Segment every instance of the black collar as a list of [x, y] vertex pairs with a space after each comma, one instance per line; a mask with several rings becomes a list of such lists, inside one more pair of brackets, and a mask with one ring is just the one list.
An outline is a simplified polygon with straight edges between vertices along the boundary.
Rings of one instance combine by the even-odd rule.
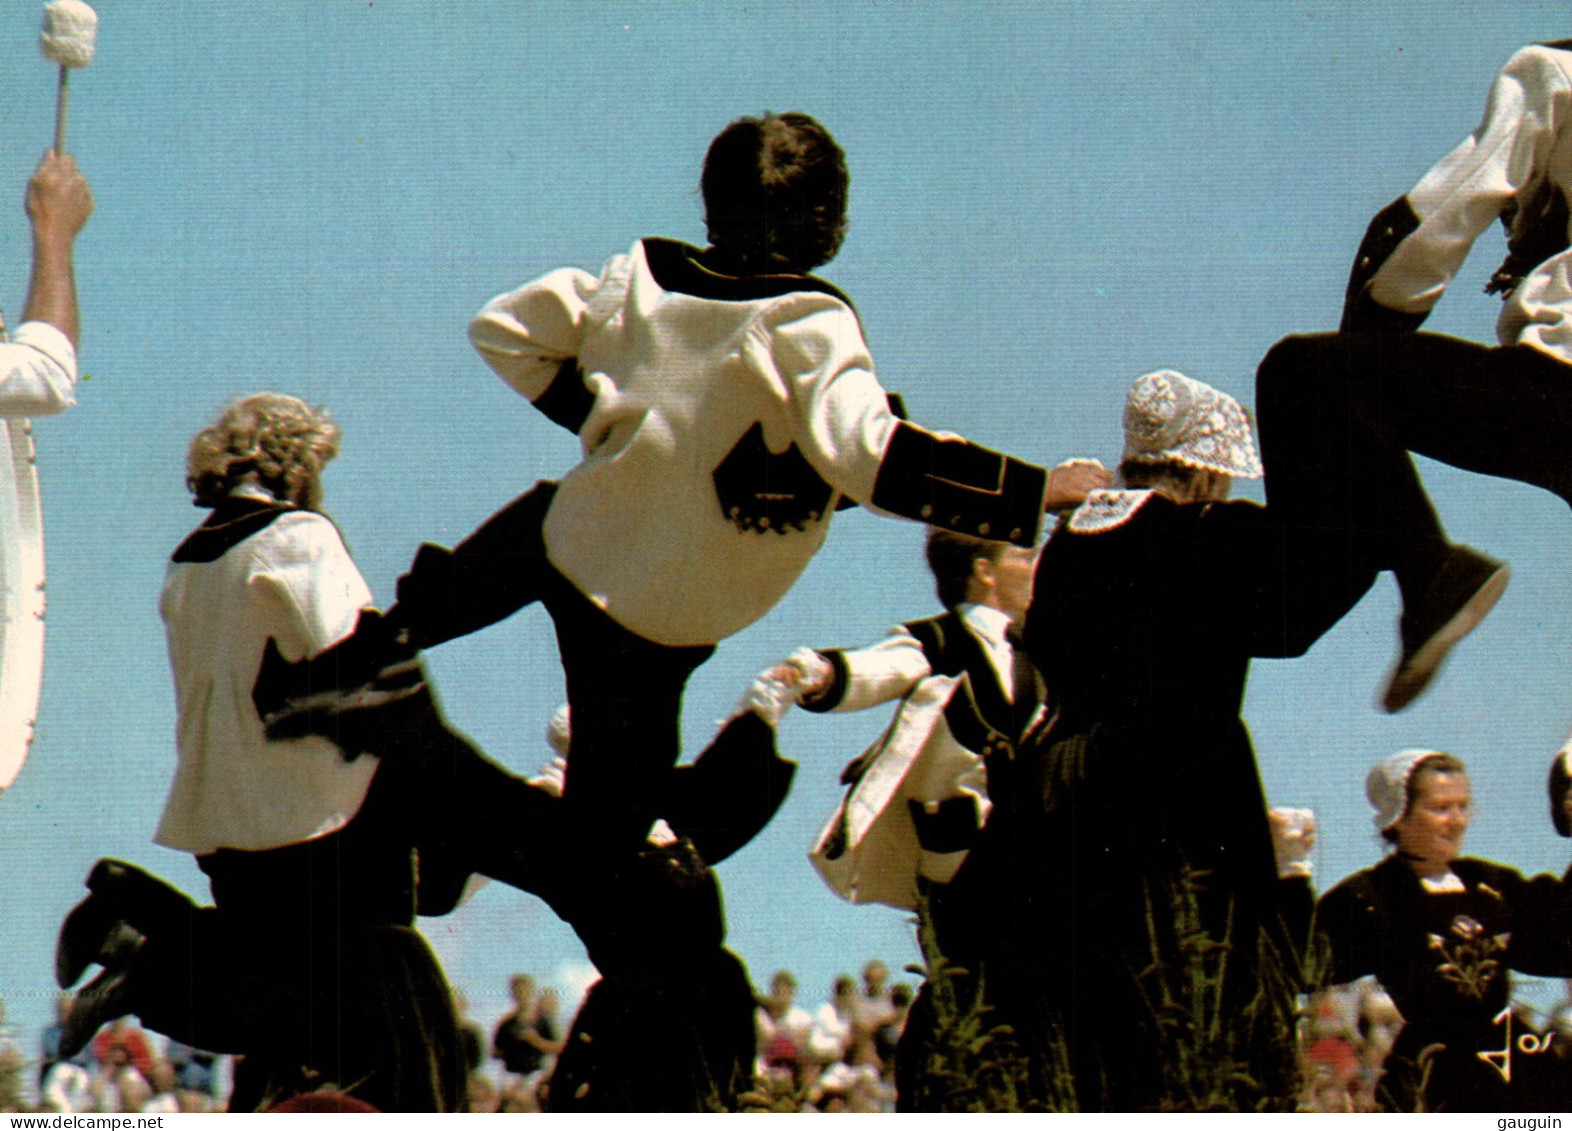
[[834, 285], [812, 275], [792, 274], [777, 274], [734, 276], [713, 271], [702, 263], [703, 251], [690, 245], [666, 238], [647, 238], [641, 241], [647, 262], [656, 281], [663, 289], [702, 298], [723, 301], [757, 301], [799, 292], [818, 292], [837, 298], [855, 311], [850, 299]]
[[206, 520], [181, 543], [172, 556], [172, 562], [212, 562], [221, 557], [236, 545], [265, 528], [281, 516], [300, 509], [292, 505], [256, 499], [237, 497], [224, 500], [212, 512]]

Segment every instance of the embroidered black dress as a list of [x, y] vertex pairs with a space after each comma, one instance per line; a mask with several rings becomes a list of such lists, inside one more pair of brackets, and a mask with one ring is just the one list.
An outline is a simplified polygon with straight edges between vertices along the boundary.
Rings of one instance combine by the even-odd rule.
[[[1451, 864], [1455, 890], [1429, 891], [1402, 858], [1394, 855], [1375, 867], [1349, 876], [1319, 900], [1316, 915], [1317, 931], [1328, 947], [1331, 985], [1374, 974], [1402, 1013], [1405, 1024], [1385, 1062], [1386, 1077], [1382, 1085], [1384, 1105], [1400, 1111], [1496, 1111], [1529, 1103], [1542, 1078], [1563, 1069], [1553, 1050], [1536, 1051], [1540, 1041], [1514, 1018], [1510, 1031], [1501, 1017], [1511, 998], [1510, 970], [1553, 976], [1572, 975], [1572, 899], [1565, 881], [1544, 874], [1528, 880], [1513, 869], [1485, 860], [1461, 858]], [[1479, 1053], [1497, 1053], [1487, 1062]]]
[[[1027, 1044], [1047, 1072], [1066, 1055], [1081, 1110], [1206, 1106], [1216, 1100], [1213, 1088], [1184, 1069], [1186, 1049], [1219, 1080], [1235, 1102], [1252, 1106], [1284, 1094], [1291, 1053], [1288, 1001], [1295, 963], [1280, 922], [1286, 897], [1308, 918], [1309, 892], [1278, 880], [1263, 793], [1241, 707], [1251, 657], [1300, 655], [1357, 600], [1374, 578], [1339, 565], [1334, 544], [1284, 528], [1263, 508], [1245, 501], [1181, 504], [1151, 491], [1097, 491], [1047, 543], [1039, 564], [1024, 640], [1059, 712], [1044, 741], [1021, 758], [986, 832], [1016, 878], [1010, 935], [1035, 941], [1010, 954], [1017, 997], [1037, 1003]], [[1187, 965], [1210, 972], [1205, 986], [1188, 983]], [[1220, 1021], [1221, 1038], [1206, 1036], [1211, 1021]]]

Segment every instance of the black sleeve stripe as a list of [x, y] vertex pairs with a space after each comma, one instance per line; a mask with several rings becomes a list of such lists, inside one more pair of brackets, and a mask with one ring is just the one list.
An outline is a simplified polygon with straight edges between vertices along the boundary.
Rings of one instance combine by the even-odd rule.
[[[891, 412], [896, 418], [903, 421], [909, 419], [907, 409], [903, 397], [898, 393], [888, 392], [886, 396], [888, 405]], [[854, 508], [861, 505], [859, 501], [843, 495], [836, 501], [835, 510], [839, 511]]]
[[843, 651], [838, 649], [820, 650], [820, 654], [830, 663], [833, 672], [831, 684], [819, 695], [811, 699], [800, 700], [800, 705], [806, 710], [820, 713], [830, 711], [839, 706], [844, 699], [848, 690], [849, 674]]
[[1375, 276], [1401, 243], [1421, 225], [1409, 199], [1405, 196], [1391, 203], [1373, 218], [1357, 252], [1345, 295], [1345, 302], [1340, 328], [1344, 333], [1371, 330], [1415, 330], [1424, 322], [1426, 315], [1394, 311], [1382, 306], [1369, 296], [1368, 289]]
[[879, 509], [969, 535], [1030, 546], [1036, 542], [1048, 473], [1043, 469], [961, 439], [944, 439], [903, 421], [896, 426], [877, 475], [870, 502]]
[[553, 422], [576, 434], [580, 431], [593, 408], [594, 397], [585, 384], [576, 358], [569, 358], [563, 362], [553, 380], [543, 393], [531, 403]]

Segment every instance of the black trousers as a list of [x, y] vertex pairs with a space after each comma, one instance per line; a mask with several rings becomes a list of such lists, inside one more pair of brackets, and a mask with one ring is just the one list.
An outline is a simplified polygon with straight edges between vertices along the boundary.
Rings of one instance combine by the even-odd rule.
[[402, 824], [405, 806], [396, 777], [378, 772], [360, 812], [344, 829], [314, 840], [261, 851], [220, 850], [197, 859], [210, 881], [214, 904], [203, 908], [175, 892], [120, 911], [147, 939], [128, 972], [133, 1009], [149, 1027], [198, 1048], [245, 1054], [232, 1099], [233, 1110], [250, 1110], [331, 1082], [385, 1111], [459, 1111], [467, 1104], [459, 1028], [444, 974], [414, 924], [418, 854]]
[[542, 526], [557, 485], [545, 481], [498, 512], [452, 551], [425, 545], [398, 586], [398, 601], [387, 617], [408, 630], [415, 646], [426, 648], [493, 624], [539, 600], [554, 623], [572, 712], [572, 735], [565, 789], [567, 850], [586, 860], [606, 856], [625, 858], [639, 850], [659, 811], [670, 771], [680, 757], [680, 703], [688, 678], [714, 651], [713, 646], [671, 647], [652, 642], [622, 627], [557, 571], [547, 557]]
[[1258, 369], [1256, 394], [1269, 503], [1286, 521], [1314, 530], [1347, 531], [1349, 550], [1360, 566], [1394, 570], [1406, 593], [1421, 582], [1446, 550], [1445, 533], [1408, 453], [1415, 452], [1463, 469], [1520, 480], [1549, 490], [1572, 502], [1572, 464], [1564, 450], [1572, 431], [1572, 366], [1532, 346], [1489, 347], [1437, 334], [1369, 332], [1289, 337], [1275, 345]]

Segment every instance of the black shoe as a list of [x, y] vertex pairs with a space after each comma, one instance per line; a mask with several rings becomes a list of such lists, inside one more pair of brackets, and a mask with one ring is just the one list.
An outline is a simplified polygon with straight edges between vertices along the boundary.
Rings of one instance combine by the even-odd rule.
[[417, 650], [389, 630], [376, 612], [363, 610], [355, 633], [317, 656], [292, 663], [285, 659], [270, 639], [253, 690], [253, 701], [269, 738], [277, 740], [317, 735], [338, 743], [349, 761], [368, 750], [375, 751], [401, 728], [402, 714], [384, 709], [403, 705], [414, 711], [430, 710], [431, 698]]
[[352, 691], [370, 685], [385, 667], [417, 657], [417, 652], [399, 631], [374, 609], [361, 610], [353, 633], [316, 655], [296, 662], [286, 661], [271, 639], [251, 695], [255, 708], [265, 722], [283, 711], [293, 713], [295, 706], [320, 695]]
[[1409, 601], [1405, 593], [1405, 609], [1400, 621], [1402, 655], [1385, 688], [1381, 704], [1387, 712], [1399, 712], [1424, 691], [1451, 649], [1478, 625], [1496, 604], [1511, 578], [1507, 564], [1460, 544], [1451, 547], [1447, 556], [1416, 601]]
[[129, 964], [128, 960], [105, 970], [92, 982], [76, 995], [62, 1025], [58, 1055], [61, 1060], [68, 1060], [85, 1048], [104, 1024], [134, 1012]]
[[58, 936], [55, 957], [55, 978], [59, 987], [65, 989], [75, 984], [90, 965], [98, 961], [113, 930], [120, 921], [119, 915], [109, 906], [109, 901], [94, 891], [70, 911], [63, 922]]
[[55, 958], [55, 977], [62, 989], [75, 984], [92, 963], [105, 963], [105, 956], [112, 953], [117, 925], [124, 923], [141, 932], [188, 930], [189, 916], [197, 907], [184, 893], [153, 874], [125, 861], [105, 857], [96, 862], [85, 882], [91, 894], [74, 908], [63, 921], [58, 937]]

